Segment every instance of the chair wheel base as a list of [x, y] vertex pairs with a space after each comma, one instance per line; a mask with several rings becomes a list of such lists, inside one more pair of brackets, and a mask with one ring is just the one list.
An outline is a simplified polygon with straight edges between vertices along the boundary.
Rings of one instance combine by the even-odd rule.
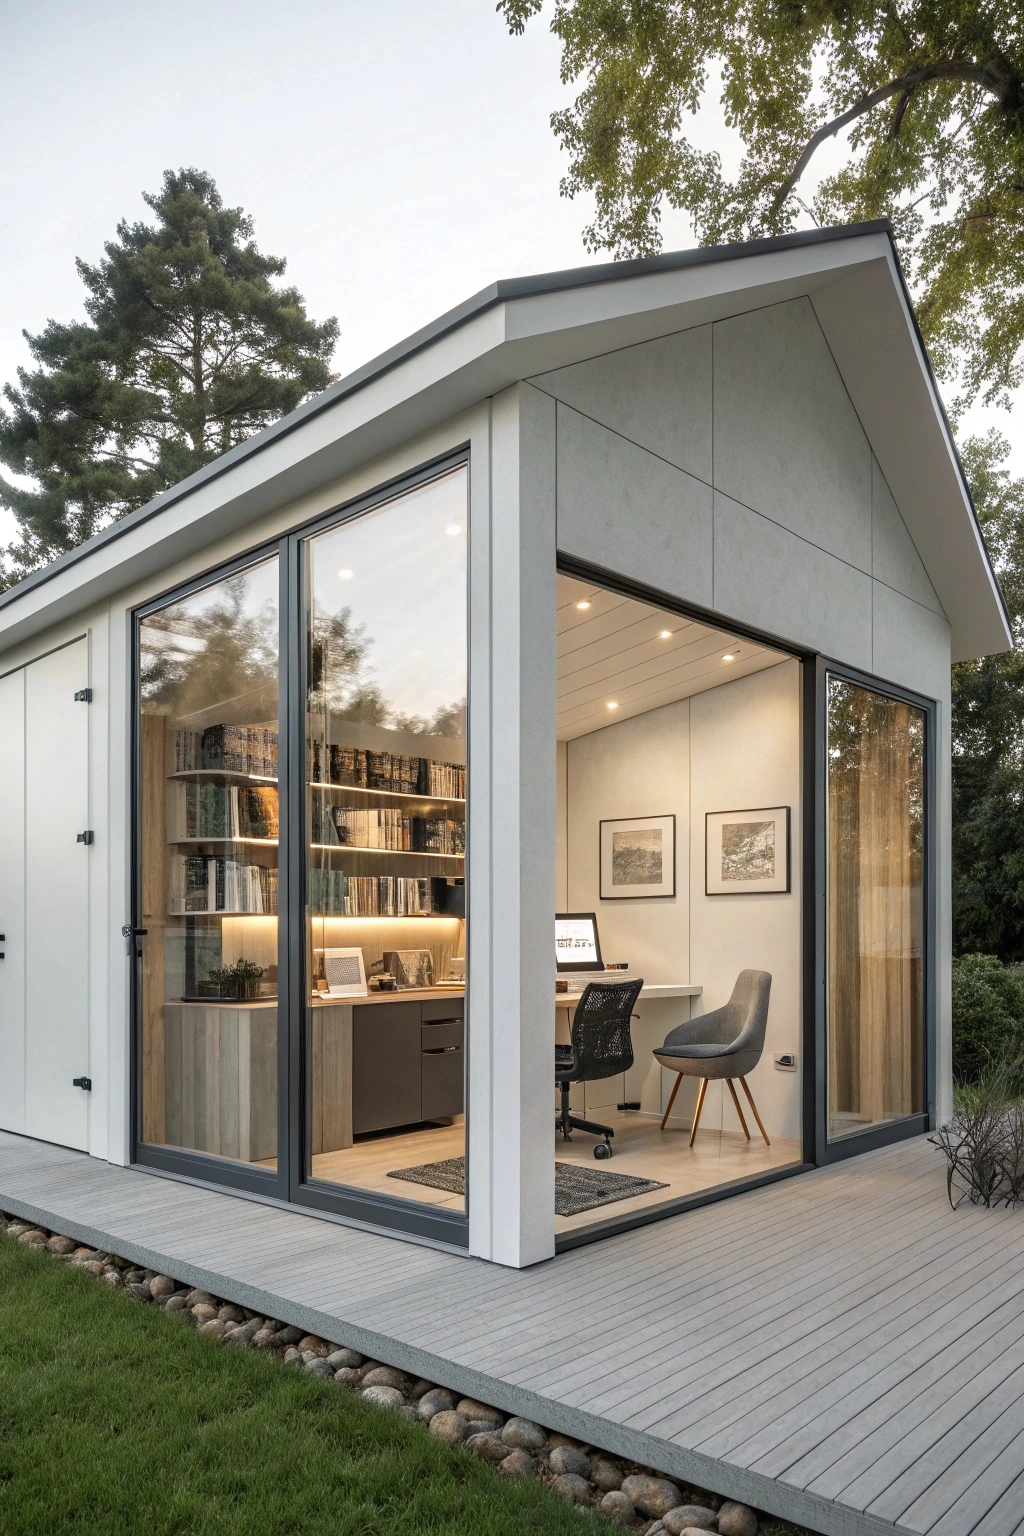
[[594, 1154], [595, 1159], [602, 1160], [612, 1158], [612, 1148], [607, 1142], [600, 1142], [595, 1145], [594, 1150]]

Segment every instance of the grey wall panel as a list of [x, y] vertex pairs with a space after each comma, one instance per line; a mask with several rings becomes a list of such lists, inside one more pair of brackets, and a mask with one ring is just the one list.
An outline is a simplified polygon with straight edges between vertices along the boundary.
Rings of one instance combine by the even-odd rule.
[[561, 403], [557, 406], [557, 540], [561, 550], [708, 607], [712, 598], [712, 490], [707, 485]]
[[715, 492], [715, 609], [725, 616], [736, 618], [855, 666], [871, 670], [871, 579], [860, 571], [793, 534], [777, 524]]
[[872, 573], [877, 579], [944, 617], [943, 610], [912, 539], [876, 460], [872, 457]]
[[618, 351], [540, 376], [530, 381], [570, 406], [699, 479], [712, 483], [712, 327], [703, 326]]
[[763, 513], [804, 538], [866, 572], [871, 570], [871, 451], [808, 299], [799, 299], [717, 323], [714, 327], [714, 485], [727, 495]]
[[873, 671], [877, 676], [938, 699], [947, 699], [950, 689], [950, 627], [944, 617], [878, 582], [873, 582]]

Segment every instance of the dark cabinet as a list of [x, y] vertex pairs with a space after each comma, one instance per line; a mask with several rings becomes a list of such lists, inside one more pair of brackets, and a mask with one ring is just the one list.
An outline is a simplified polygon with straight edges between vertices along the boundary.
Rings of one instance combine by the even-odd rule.
[[462, 1114], [464, 1107], [464, 1006], [462, 998], [440, 998], [421, 1001], [398, 1001], [353, 1007], [352, 1129], [355, 1135]]
[[353, 1063], [352, 1094], [353, 1134], [358, 1134], [418, 1122], [421, 1118], [420, 1038], [421, 1022], [419, 1003], [396, 1003], [353, 1007]]

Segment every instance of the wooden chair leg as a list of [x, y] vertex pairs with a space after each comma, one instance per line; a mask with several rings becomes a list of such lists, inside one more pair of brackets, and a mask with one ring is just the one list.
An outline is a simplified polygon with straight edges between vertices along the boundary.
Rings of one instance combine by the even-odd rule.
[[767, 1146], [771, 1144], [758, 1112], [750, 1090], [745, 1078], [741, 1077], [739, 1080], [746, 1096], [748, 1100], [755, 1119]]
[[689, 1145], [692, 1150], [694, 1144], [707, 1086], [709, 1079], [703, 1078], [701, 1082], [690, 1135]]
[[678, 1073], [670, 1095], [668, 1103], [661, 1122], [661, 1130], [664, 1130], [672, 1109], [679, 1087], [681, 1083], [683, 1074]]
[[732, 1098], [738, 1114], [743, 1131], [747, 1141], [750, 1142], [750, 1136], [735, 1089], [732, 1079], [726, 1079]]

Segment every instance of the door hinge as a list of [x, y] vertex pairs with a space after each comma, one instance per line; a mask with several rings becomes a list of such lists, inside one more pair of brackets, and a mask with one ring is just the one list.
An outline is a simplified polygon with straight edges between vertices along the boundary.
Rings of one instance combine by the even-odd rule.
[[81, 1089], [85, 1091], [91, 1091], [92, 1087], [91, 1077], [83, 1076], [73, 1079], [73, 1086]]
[[74, 695], [74, 701], [81, 702], [91, 703], [93, 696], [93, 690], [89, 687], [76, 691]]
[[77, 842], [87, 845], [93, 845], [94, 841], [94, 832], [90, 829], [77, 834]]

